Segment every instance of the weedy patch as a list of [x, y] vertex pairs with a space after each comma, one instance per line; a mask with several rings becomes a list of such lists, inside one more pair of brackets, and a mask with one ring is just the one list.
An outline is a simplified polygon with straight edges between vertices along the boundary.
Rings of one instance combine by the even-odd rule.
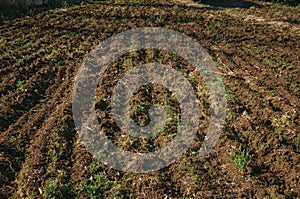
[[45, 181], [45, 185], [43, 190], [43, 194], [45, 198], [54, 199], [61, 198], [65, 198], [70, 197], [70, 194], [73, 187], [71, 182], [66, 182], [61, 180], [63, 179], [60, 178], [50, 178]]
[[102, 198], [106, 198], [107, 195], [106, 195], [108, 191], [113, 190], [116, 192], [113, 194], [116, 194], [117, 190], [121, 188], [121, 185], [117, 184], [118, 183], [109, 179], [108, 179], [106, 174], [99, 171], [100, 166], [100, 162], [92, 162], [90, 166], [89, 171], [90, 178], [85, 181], [77, 187], [78, 193], [82, 193], [82, 192], [87, 194], [89, 198], [93, 199]]

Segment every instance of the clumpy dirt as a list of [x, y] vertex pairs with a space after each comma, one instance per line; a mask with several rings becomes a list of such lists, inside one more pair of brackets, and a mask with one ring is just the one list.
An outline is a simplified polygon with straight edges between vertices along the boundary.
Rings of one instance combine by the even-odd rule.
[[[120, 1], [87, 2], [63, 8], [52, 9], [20, 17], [2, 17], [0, 24], [1, 65], [0, 70], [0, 198], [257, 198], [300, 198], [300, 139], [299, 128], [300, 60], [299, 7], [291, 7], [255, 1], [253, 6], [231, 6], [203, 5], [189, 1]], [[195, 75], [193, 67], [181, 59], [170, 53], [156, 50], [147, 50], [125, 55], [112, 64], [100, 83], [96, 93], [96, 110], [99, 122], [105, 128], [110, 139], [123, 149], [135, 152], [143, 152], [152, 151], [171, 141], [178, 125], [172, 116], [180, 114], [178, 101], [164, 88], [159, 85], [150, 85], [140, 88], [131, 100], [132, 108], [131, 116], [136, 122], [146, 124], [149, 120], [147, 112], [151, 105], [159, 103], [168, 107], [170, 119], [157, 137], [148, 139], [139, 139], [126, 136], [126, 132], [122, 132], [115, 125], [110, 113], [110, 95], [119, 78], [131, 68], [142, 64], [154, 62], [162, 63], [179, 71], [190, 81], [201, 103], [201, 111], [198, 138], [184, 155], [174, 163], [163, 169], [143, 174], [130, 174], [111, 169], [96, 161], [81, 143], [76, 132], [72, 112], [72, 91], [76, 75], [86, 55], [101, 42], [118, 33], [139, 27], [159, 27], [157, 26], [176, 30], [196, 39], [213, 57], [225, 85], [227, 102], [226, 123], [218, 143], [209, 155], [200, 159], [196, 156], [210, 117], [209, 96], [200, 75]], [[243, 168], [237, 166], [236, 158], [244, 154], [247, 160]], [[141, 109], [134, 108], [136, 104], [143, 105]]]

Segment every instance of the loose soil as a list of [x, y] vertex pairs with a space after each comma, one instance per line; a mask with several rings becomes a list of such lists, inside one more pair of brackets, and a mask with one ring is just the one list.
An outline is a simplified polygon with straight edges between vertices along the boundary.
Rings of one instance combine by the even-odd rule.
[[[189, 0], [163, 1], [123, 1], [98, 1], [32, 13], [21, 17], [8, 17], [2, 16], [0, 24], [0, 55], [1, 59], [0, 76], [0, 198], [212, 198], [300, 198], [300, 131], [299, 126], [300, 100], [300, 58], [299, 7], [292, 7], [276, 4], [247, 1], [244, 7], [241, 0], [233, 6], [216, 5], [203, 5]], [[156, 50], [144, 50], [124, 55], [109, 67], [106, 74], [99, 82], [99, 87], [96, 93], [96, 108], [99, 122], [110, 139], [120, 147], [133, 152], [144, 152], [156, 150], [171, 140], [177, 128], [177, 124], [172, 115], [178, 115], [178, 101], [164, 88], [159, 85], [149, 85], [139, 89], [132, 99], [132, 118], [143, 125], [149, 122], [147, 111], [151, 105], [159, 103], [168, 107], [170, 120], [158, 136], [147, 140], [128, 137], [116, 127], [110, 113], [110, 95], [119, 78], [131, 68], [142, 64], [154, 62], [162, 63], [179, 71], [190, 81], [200, 100], [201, 110], [198, 138], [184, 155], [174, 163], [158, 171], [141, 174], [125, 173], [111, 169], [96, 161], [81, 143], [76, 132], [72, 112], [72, 93], [76, 75], [86, 55], [102, 41], [118, 33], [139, 27], [158, 27], [158, 26], [176, 30], [196, 39], [209, 53], [215, 61], [226, 88], [227, 105], [226, 110], [226, 123], [218, 143], [209, 155], [199, 160], [196, 152], [200, 147], [210, 118], [209, 95], [200, 75], [194, 73], [194, 68], [181, 58], [167, 52]], [[244, 169], [238, 167], [233, 158], [242, 152], [249, 151], [249, 156]], [[143, 105], [141, 109], [135, 108], [134, 104]]]

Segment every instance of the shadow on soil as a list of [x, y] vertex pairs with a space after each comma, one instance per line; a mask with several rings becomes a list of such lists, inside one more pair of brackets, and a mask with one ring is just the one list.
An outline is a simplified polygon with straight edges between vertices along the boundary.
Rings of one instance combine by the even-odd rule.
[[[176, 5], [174, 4], [164, 4], [154, 3], [156, 4], [150, 3], [113, 3], [108, 1], [90, 2], [87, 0], [69, 0], [67, 4], [65, 6], [62, 2], [58, 3], [49, 3], [44, 5], [27, 7], [28, 8], [18, 8], [6, 10], [0, 9], [0, 23], [2, 20], [20, 18], [26, 16], [32, 16], [42, 12], [46, 12], [46, 11], [59, 8], [70, 7], [74, 5], [77, 5], [81, 3], [87, 3], [96, 4], [109, 5], [124, 6], [139, 7], [148, 6], [146, 7], [165, 8], [172, 8]], [[204, 8], [189, 6], [181, 5], [177, 7], [179, 8], [186, 9], [191, 8], [197, 10], [204, 10], [202, 9], [211, 10], [216, 10], [220, 8], [216, 7], [202, 7]]]
[[221, 0], [195, 0], [193, 1], [202, 4], [208, 5], [213, 7], [226, 8], [245, 8], [256, 7], [260, 7], [262, 6], [258, 4], [250, 1], [238, 0], [225, 0], [227, 1]]
[[89, 0], [68, 0], [64, 5], [64, 1], [53, 1], [53, 3], [44, 4], [44, 5], [31, 6], [24, 8], [26, 7], [10, 8], [5, 8], [1, 5], [1, 1], [0, 4], [0, 23], [2, 20], [19, 18], [26, 16], [33, 16], [39, 13], [48, 11], [48, 10], [60, 8], [69, 7], [73, 5], [77, 5], [81, 3], [82, 2], [86, 2]]

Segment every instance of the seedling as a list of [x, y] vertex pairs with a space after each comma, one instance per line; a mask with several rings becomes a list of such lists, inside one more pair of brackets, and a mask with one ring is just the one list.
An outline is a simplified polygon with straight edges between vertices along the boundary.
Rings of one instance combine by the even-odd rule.
[[274, 132], [276, 135], [281, 135], [282, 133], [281, 129], [280, 128], [276, 128], [275, 127]]
[[13, 142], [17, 140], [16, 137], [12, 136], [9, 138], [9, 142]]
[[20, 80], [18, 80], [16, 86], [17, 91], [18, 90], [22, 90], [24, 86], [24, 81]]
[[240, 130], [240, 131], [243, 136], [247, 136], [250, 132], [249, 130]]
[[64, 0], [63, 3], [63, 7], [66, 8], [68, 7], [68, 3], [67, 0]]
[[240, 171], [244, 172], [248, 163], [249, 163], [250, 159], [251, 159], [250, 152], [248, 149], [243, 149], [242, 151], [240, 146], [240, 151], [239, 153], [235, 153], [233, 156], [233, 161], [234, 163]]

